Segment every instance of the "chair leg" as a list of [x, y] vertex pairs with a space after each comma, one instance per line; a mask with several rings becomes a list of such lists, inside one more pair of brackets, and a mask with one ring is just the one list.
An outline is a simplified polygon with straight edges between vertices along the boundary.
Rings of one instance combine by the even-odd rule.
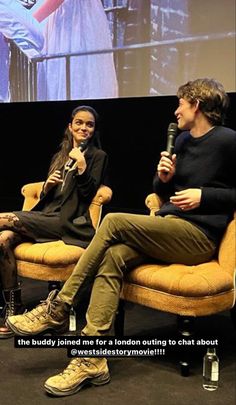
[[2, 312], [2, 311], [5, 305], [5, 302], [2, 294], [2, 290], [0, 290], [0, 317]]
[[236, 303], [230, 310], [231, 319], [235, 328], [236, 328]]
[[118, 308], [114, 322], [114, 326], [115, 336], [123, 337], [124, 335], [124, 329], [125, 311], [125, 301], [121, 299], [120, 299], [119, 303]]
[[[178, 316], [177, 319], [178, 330], [183, 340], [184, 339], [188, 338], [194, 335], [195, 317]], [[182, 344], [184, 345], [181, 345], [181, 349], [180, 368], [181, 375], [185, 377], [188, 377], [190, 373], [190, 359], [191, 345], [186, 344]]]

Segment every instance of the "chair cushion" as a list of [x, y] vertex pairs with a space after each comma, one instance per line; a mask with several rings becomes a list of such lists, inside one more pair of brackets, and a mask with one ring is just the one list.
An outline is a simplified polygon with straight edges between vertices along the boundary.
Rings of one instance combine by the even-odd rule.
[[141, 286], [155, 290], [161, 291], [165, 293], [187, 297], [202, 297], [217, 294], [231, 290], [234, 286], [233, 276], [226, 271], [223, 270], [215, 260], [210, 262], [194, 266], [187, 266], [180, 264], [172, 264], [168, 265], [164, 264], [147, 264], [139, 266], [127, 274], [125, 278], [126, 282]]
[[26, 242], [19, 245], [15, 248], [14, 252], [16, 260], [22, 260], [20, 261], [30, 262], [47, 265], [53, 267], [66, 265], [72, 264], [76, 264], [79, 259], [84, 251], [84, 249], [77, 246], [67, 245], [62, 241], [54, 241], [56, 242], [38, 243], [34, 243]]

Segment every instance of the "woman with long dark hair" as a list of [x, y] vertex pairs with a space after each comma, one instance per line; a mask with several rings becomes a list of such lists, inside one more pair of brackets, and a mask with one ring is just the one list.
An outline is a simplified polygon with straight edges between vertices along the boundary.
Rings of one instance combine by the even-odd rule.
[[[11, 213], [0, 213], [0, 273], [4, 299], [6, 304], [4, 312], [4, 317], [18, 313], [21, 309], [20, 289], [18, 285], [16, 263], [13, 251], [16, 245], [26, 240], [31, 240], [41, 243], [61, 239], [66, 243], [86, 248], [95, 233], [89, 213], [89, 206], [100, 185], [106, 183], [107, 156], [104, 151], [95, 146], [98, 142], [98, 135], [96, 131], [98, 116], [95, 110], [88, 106], [79, 106], [73, 110], [69, 124], [66, 130], [59, 150], [54, 156], [51, 162], [47, 179], [44, 184], [40, 200], [32, 211], [15, 211]], [[0, 327], [0, 338], [9, 337], [13, 335], [3, 321], [4, 325]]]

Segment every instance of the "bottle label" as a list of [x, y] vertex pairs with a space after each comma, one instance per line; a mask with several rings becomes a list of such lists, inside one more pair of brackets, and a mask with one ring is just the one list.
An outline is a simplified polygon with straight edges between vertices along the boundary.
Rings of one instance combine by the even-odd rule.
[[214, 381], [218, 381], [219, 377], [219, 365], [217, 361], [214, 361], [212, 364], [211, 376], [211, 380]]
[[73, 332], [76, 331], [76, 314], [74, 310], [72, 308], [70, 313], [69, 320], [69, 331]]

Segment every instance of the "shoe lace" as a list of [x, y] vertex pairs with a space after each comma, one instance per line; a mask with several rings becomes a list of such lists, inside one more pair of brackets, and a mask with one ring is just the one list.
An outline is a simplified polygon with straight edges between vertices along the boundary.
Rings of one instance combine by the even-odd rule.
[[55, 290], [50, 292], [46, 300], [41, 300], [39, 305], [35, 308], [25, 314], [25, 317], [32, 321], [34, 321], [36, 319], [41, 320], [39, 319], [45, 318], [52, 313], [56, 306], [56, 303], [54, 299], [57, 293], [57, 291]]
[[69, 375], [70, 375], [78, 370], [78, 368], [82, 366], [83, 365], [87, 366], [85, 367], [90, 367], [91, 365], [91, 361], [90, 363], [89, 359], [81, 358], [74, 358], [69, 364], [60, 374], [63, 378], [65, 378]]
[[17, 306], [18, 308], [19, 304], [15, 303], [14, 297], [14, 293], [12, 290], [10, 293], [10, 297], [9, 301], [7, 301], [0, 315], [0, 316], [4, 318], [4, 322], [5, 322], [7, 318], [17, 313]]
[[6, 321], [6, 319], [10, 316], [14, 314], [14, 312], [11, 307], [10, 305], [6, 305], [3, 310], [3, 314], [5, 311], [4, 317], [4, 321]]

